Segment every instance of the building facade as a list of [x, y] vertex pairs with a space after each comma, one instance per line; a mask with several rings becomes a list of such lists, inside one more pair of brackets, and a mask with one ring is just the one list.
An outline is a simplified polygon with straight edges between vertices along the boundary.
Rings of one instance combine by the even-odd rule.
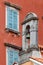
[[0, 0], [0, 64], [3, 65], [13, 65], [14, 62], [19, 62], [19, 51], [23, 50], [22, 49], [22, 37], [23, 31], [22, 33], [23, 27], [22, 29], [22, 24], [26, 16], [29, 12], [32, 12], [36, 14], [39, 20], [38, 21], [38, 44], [41, 51], [43, 57], [43, 0], [38, 0], [40, 1], [36, 0], [31, 0], [33, 1], [29, 0], [31, 1], [25, 0]]

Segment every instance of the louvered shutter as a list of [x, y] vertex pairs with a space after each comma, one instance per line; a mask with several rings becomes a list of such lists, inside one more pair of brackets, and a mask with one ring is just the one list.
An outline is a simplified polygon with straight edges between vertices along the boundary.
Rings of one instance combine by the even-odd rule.
[[18, 31], [18, 12], [16, 10], [12, 9], [9, 7], [7, 7], [7, 28]]
[[12, 28], [12, 11], [8, 6], [7, 8], [7, 28], [13, 29]]
[[12, 26], [13, 24], [12, 29], [17, 31], [18, 29], [18, 23], [17, 25], [18, 21], [18, 17], [16, 16], [18, 16], [17, 11], [14, 11], [13, 9], [12, 14]]
[[9, 49], [8, 52], [8, 65], [12, 65], [14, 60], [13, 59], [13, 51]]
[[18, 62], [19, 60], [19, 58], [18, 51], [17, 51], [13, 49], [8, 49], [8, 65], [12, 65], [14, 62]]
[[19, 60], [19, 55], [17, 54], [20, 54], [16, 51], [14, 51], [14, 62], [18, 62]]

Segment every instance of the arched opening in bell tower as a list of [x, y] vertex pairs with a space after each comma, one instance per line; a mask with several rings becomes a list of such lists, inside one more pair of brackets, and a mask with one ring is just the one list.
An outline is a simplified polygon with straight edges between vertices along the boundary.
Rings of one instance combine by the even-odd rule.
[[30, 26], [28, 24], [26, 27], [26, 41], [29, 46], [30, 44]]

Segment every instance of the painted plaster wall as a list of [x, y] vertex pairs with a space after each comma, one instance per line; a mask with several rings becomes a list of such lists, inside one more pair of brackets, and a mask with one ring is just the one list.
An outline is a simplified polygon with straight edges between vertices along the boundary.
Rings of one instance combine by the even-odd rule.
[[[28, 12], [33, 12], [37, 14], [39, 18], [39, 20], [38, 25], [39, 23], [38, 28], [38, 40], [39, 44], [42, 44], [43, 46], [43, 18], [42, 20], [43, 12], [43, 0], [0, 0], [0, 64], [2, 65], [6, 65], [6, 47], [4, 45], [5, 42], [13, 44], [21, 47], [22, 45], [22, 25], [21, 24], [23, 21]], [[20, 24], [19, 22], [19, 29], [21, 34], [19, 35], [21, 36], [14, 35], [16, 34], [11, 34], [10, 32], [8, 33], [6, 32], [5, 27], [5, 8], [4, 1], [7, 1], [11, 3], [19, 5], [21, 8], [22, 9], [18, 12], [20, 13], [19, 16], [20, 19], [19, 20]], [[18, 40], [19, 40], [19, 41], [18, 42]]]

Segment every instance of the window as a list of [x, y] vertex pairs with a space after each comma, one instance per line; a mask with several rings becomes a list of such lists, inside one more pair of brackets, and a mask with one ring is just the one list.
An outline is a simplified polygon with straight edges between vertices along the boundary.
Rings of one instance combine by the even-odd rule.
[[19, 57], [18, 53], [19, 55], [19, 51], [12, 48], [7, 47], [6, 50], [6, 65], [11, 65], [15, 62], [19, 63], [17, 62], [19, 62]]
[[16, 9], [12, 7], [8, 6], [6, 6], [6, 28], [13, 31], [18, 31], [19, 33], [19, 11]]

